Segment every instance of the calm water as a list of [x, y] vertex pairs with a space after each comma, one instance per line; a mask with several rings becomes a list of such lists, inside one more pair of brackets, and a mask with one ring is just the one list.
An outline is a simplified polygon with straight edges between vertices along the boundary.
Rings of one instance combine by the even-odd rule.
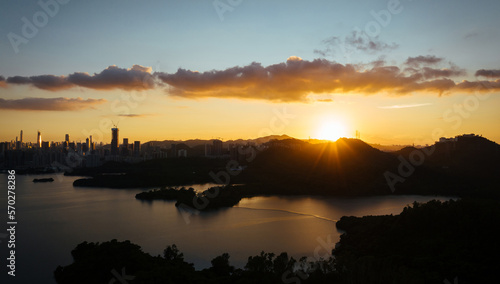
[[[52, 274], [57, 266], [70, 264], [72, 260], [70, 253], [81, 241], [104, 242], [112, 239], [129, 240], [141, 246], [145, 252], [155, 255], [161, 254], [166, 245], [175, 244], [184, 254], [186, 260], [194, 263], [197, 268], [210, 267], [210, 260], [225, 252], [229, 252], [232, 265], [242, 267], [249, 256], [258, 254], [262, 251], [279, 253], [285, 251], [294, 257], [307, 256], [312, 257], [321, 240], [337, 242], [340, 234], [335, 227], [335, 221], [346, 215], [352, 216], [398, 214], [406, 205], [416, 201], [424, 202], [433, 199], [448, 200], [443, 197], [395, 196], [348, 199], [313, 197], [259, 197], [242, 200], [238, 206], [209, 213], [190, 214], [175, 207], [175, 202], [159, 201], [147, 202], [136, 200], [134, 195], [146, 189], [133, 189], [123, 190], [99, 188], [73, 188], [72, 183], [78, 177], [65, 177], [61, 175], [33, 176], [16, 175], [16, 213], [18, 224], [16, 228], [16, 280], [6, 276], [7, 243], [5, 238], [7, 202], [6, 193], [7, 175], [0, 174], [2, 192], [0, 198], [0, 250], [2, 262], [0, 273], [0, 283], [55, 283]], [[51, 183], [32, 183], [33, 178], [53, 177], [55, 181]], [[204, 186], [198, 185], [196, 190], [203, 190]]]

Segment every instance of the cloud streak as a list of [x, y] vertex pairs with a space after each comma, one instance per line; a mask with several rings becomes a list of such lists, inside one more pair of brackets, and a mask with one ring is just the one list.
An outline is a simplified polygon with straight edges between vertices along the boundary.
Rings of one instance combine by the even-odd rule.
[[122, 117], [135, 118], [139, 118], [143, 117], [150, 116], [149, 114], [119, 114], [118, 116]]
[[85, 100], [79, 97], [77, 98], [66, 98], [60, 97], [58, 98], [34, 98], [12, 99], [0, 99], [0, 109], [7, 110], [37, 111], [75, 111], [87, 109], [91, 109], [95, 106], [107, 102], [103, 99], [87, 99]]
[[409, 57], [405, 62], [405, 64], [411, 66], [416, 67], [422, 65], [434, 65], [443, 62], [444, 59], [442, 58], [431, 55], [427, 55], [425, 56]]
[[420, 104], [412, 104], [400, 105], [382, 106], [377, 108], [384, 109], [395, 109], [412, 108], [425, 106], [432, 105], [432, 103], [422, 103]]

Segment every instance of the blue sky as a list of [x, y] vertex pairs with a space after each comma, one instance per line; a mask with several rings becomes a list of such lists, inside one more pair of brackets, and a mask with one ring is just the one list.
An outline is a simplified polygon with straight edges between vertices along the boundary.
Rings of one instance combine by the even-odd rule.
[[[2, 35], [0, 59], [2, 63], [0, 74], [5, 76], [24, 75], [57, 74], [63, 75], [77, 71], [97, 72], [110, 65], [129, 67], [135, 64], [147, 66], [158, 66], [163, 71], [173, 72], [179, 67], [202, 71], [249, 64], [254, 61], [267, 65], [285, 61], [289, 56], [296, 55], [308, 60], [318, 57], [313, 50], [323, 48], [322, 41], [332, 36], [345, 37], [356, 27], [364, 29], [367, 23], [374, 20], [370, 12], [386, 9], [388, 1], [252, 1], [244, 0], [231, 11], [223, 12], [223, 21], [220, 20], [212, 1], [72, 1], [60, 7], [60, 11], [26, 44], [20, 45], [18, 55], [14, 52], [5, 34], [12, 32], [21, 35], [22, 17], [30, 18], [42, 8], [34, 1], [10, 1], [2, 3], [1, 30]], [[384, 56], [391, 60], [402, 61], [408, 57], [429, 54], [443, 56], [459, 65], [474, 68], [496, 68], [500, 62], [500, 57], [496, 56], [496, 51], [500, 49], [498, 23], [499, 1], [403, 1], [399, 2], [403, 11], [392, 17], [388, 27], [382, 27], [379, 38], [386, 43], [397, 43], [400, 47], [388, 54], [378, 52], [371, 54], [355, 53], [354, 61], [365, 62]], [[340, 53], [327, 59], [343, 62], [344, 58]]]
[[[0, 77], [45, 75], [66, 76], [75, 72], [98, 73], [113, 65], [126, 69], [136, 65], [151, 67], [152, 72], [175, 73], [180, 69], [203, 72], [213, 70], [221, 71], [236, 66], [244, 67], [256, 61], [264, 67], [287, 62], [288, 57], [297, 56], [308, 62], [321, 58], [346, 65], [351, 63], [358, 66], [383, 59], [385, 66], [401, 66], [410, 57], [426, 56], [440, 58], [440, 65], [432, 67], [465, 70], [452, 80], [457, 84], [463, 80], [476, 80], [475, 73], [478, 69], [495, 70], [500, 69], [500, 29], [500, 1], [433, 1], [429, 0], [339, 1], [254, 1], [247, 0], [193, 1], [70, 1], [66, 4], [57, 4], [59, 10], [25, 43], [19, 44], [17, 54], [9, 39], [9, 34], [23, 35], [23, 16], [33, 23], [33, 16], [44, 11], [37, 1], [3, 1], [0, 5]], [[48, 91], [35, 88], [10, 84], [2, 88], [0, 83], [0, 99], [77, 97], [107, 100], [108, 105], [118, 94], [114, 91], [101, 91], [71, 88], [60, 91]], [[440, 95], [412, 95], [412, 99], [377, 95], [366, 99], [342, 97], [341, 101], [353, 101], [379, 106], [428, 104]], [[204, 107], [210, 108], [213, 103], [204, 99], [200, 101], [160, 95], [166, 91], [157, 91], [155, 95], [166, 100], [158, 104]], [[391, 4], [400, 12], [391, 15], [387, 23], [377, 23], [379, 29], [373, 37], [366, 35], [377, 19], [373, 14], [387, 15]], [[216, 96], [217, 103], [236, 108], [246, 108], [240, 101], [224, 97]], [[443, 109], [463, 101], [463, 96], [451, 95], [432, 104], [444, 103]], [[91, 109], [87, 115], [112, 116], [108, 106], [102, 104]], [[352, 36], [354, 31], [365, 31], [364, 43], [356, 45], [353, 41], [361, 39]], [[68, 112], [45, 112], [41, 115], [72, 117]], [[162, 123], [157, 110], [148, 112], [146, 107], [144, 113]], [[26, 111], [8, 110], [10, 117], [26, 115]], [[273, 107], [280, 102], [273, 101], [265, 104], [264, 109]], [[315, 113], [315, 105], [309, 105], [307, 112]], [[411, 141], [411, 133], [406, 133], [404, 142]], [[308, 136], [305, 132], [296, 130], [297, 136]], [[373, 41], [375, 48], [369, 48], [366, 41]], [[216, 8], [231, 8], [221, 14]], [[41, 0], [45, 3], [58, 3], [53, 0]], [[442, 117], [438, 110], [431, 116]], [[85, 117], [83, 109], [77, 117]], [[477, 126], [487, 120], [478, 120]], [[383, 135], [374, 133], [373, 138]]]

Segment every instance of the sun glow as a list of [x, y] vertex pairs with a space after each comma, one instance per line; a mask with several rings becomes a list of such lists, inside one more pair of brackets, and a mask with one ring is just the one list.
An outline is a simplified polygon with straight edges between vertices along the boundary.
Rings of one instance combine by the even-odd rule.
[[346, 134], [346, 129], [344, 125], [338, 121], [332, 120], [325, 120], [323, 122], [318, 130], [317, 135], [317, 139], [335, 141], [340, 138], [348, 136]]

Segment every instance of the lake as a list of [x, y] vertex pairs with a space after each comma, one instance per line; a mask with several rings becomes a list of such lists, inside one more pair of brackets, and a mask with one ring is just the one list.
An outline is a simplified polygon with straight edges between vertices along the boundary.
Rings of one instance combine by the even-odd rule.
[[[7, 275], [6, 259], [8, 255], [6, 234], [7, 224], [7, 174], [0, 174], [2, 193], [0, 197], [0, 252], [3, 265], [0, 270], [0, 283], [54, 283], [53, 272], [58, 265], [68, 265], [73, 261], [70, 252], [81, 242], [103, 242], [113, 239], [128, 240], [141, 246], [145, 252], [155, 255], [161, 254], [167, 245], [176, 244], [188, 262], [193, 262], [198, 269], [209, 267], [211, 260], [225, 252], [229, 253], [231, 265], [243, 267], [249, 256], [257, 255], [262, 251], [279, 253], [284, 251], [298, 259], [302, 256], [313, 257], [317, 251], [321, 255], [326, 255], [325, 243], [332, 245], [337, 242], [341, 233], [335, 227], [335, 221], [346, 215], [353, 216], [399, 214], [405, 206], [415, 201], [424, 202], [432, 199], [449, 200], [444, 197], [418, 196], [394, 196], [355, 198], [341, 198], [296, 196], [292, 197], [274, 196], [243, 199], [237, 206], [212, 212], [190, 212], [176, 208], [173, 201], [139, 201], [134, 198], [135, 194], [146, 189], [73, 188], [72, 183], [77, 177], [70, 177], [59, 174], [43, 175], [16, 175], [16, 278]], [[48, 183], [33, 183], [32, 179], [53, 177], [56, 181]], [[196, 185], [196, 190], [203, 190], [207, 185]]]

